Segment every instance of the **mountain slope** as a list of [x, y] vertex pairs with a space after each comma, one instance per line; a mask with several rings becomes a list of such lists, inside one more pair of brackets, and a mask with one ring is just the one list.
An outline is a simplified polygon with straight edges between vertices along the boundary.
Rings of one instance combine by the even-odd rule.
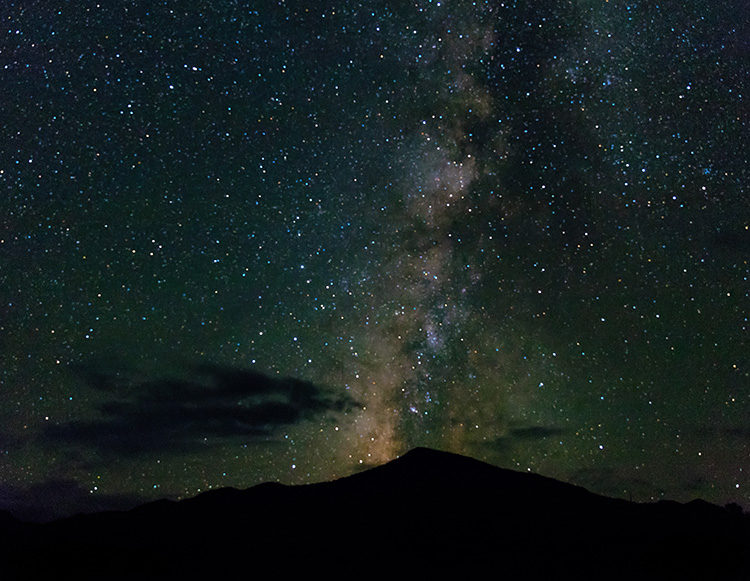
[[127, 512], [84, 515], [44, 525], [5, 522], [1, 556], [11, 579], [67, 572], [82, 578], [158, 578], [162, 579], [251, 578], [257, 573], [308, 574], [314, 572], [371, 577], [404, 573], [465, 575], [490, 570], [496, 578], [548, 579], [552, 578], [747, 579], [750, 568], [749, 519], [706, 503], [641, 505], [599, 496], [580, 488], [536, 475], [505, 470], [469, 458], [428, 449], [416, 449], [389, 463], [333, 482], [291, 487], [271, 483], [245, 490], [221, 489], [180, 502], [158, 501]]

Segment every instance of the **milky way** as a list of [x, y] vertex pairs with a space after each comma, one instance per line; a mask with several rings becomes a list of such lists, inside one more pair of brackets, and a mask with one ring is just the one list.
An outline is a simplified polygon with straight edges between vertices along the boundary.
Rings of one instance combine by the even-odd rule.
[[0, 408], [0, 505], [32, 517], [131, 505], [153, 498], [189, 496], [217, 486], [247, 487], [268, 480], [300, 484], [337, 477], [390, 460], [418, 444], [458, 452], [516, 470], [535, 471], [617, 497], [748, 503], [750, 461], [747, 327], [749, 215], [745, 199], [747, 110], [740, 3], [580, 1], [480, 2], [349, 2], [325, 8], [295, 2], [123, 3], [115, 8], [79, 1], [58, 10], [12, 2], [3, 17], [0, 76], [3, 106], [0, 180], [5, 188], [0, 223], [0, 375], [4, 403]]

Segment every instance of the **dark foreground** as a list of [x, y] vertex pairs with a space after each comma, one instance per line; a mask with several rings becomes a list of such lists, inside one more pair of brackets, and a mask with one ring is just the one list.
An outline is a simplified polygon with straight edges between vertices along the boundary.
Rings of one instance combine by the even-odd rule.
[[267, 484], [243, 491], [223, 488], [182, 502], [159, 501], [126, 512], [85, 515], [41, 525], [24, 524], [0, 514], [0, 579], [248, 579], [321, 573], [330, 578], [401, 578], [414, 573], [421, 579], [454, 577], [465, 579], [477, 573], [484, 579], [655, 579], [750, 580], [750, 524], [748, 516], [700, 501], [684, 504], [669, 502], [643, 505], [597, 496], [583, 489], [535, 475], [508, 471], [460, 456], [426, 449], [417, 449], [388, 464], [335, 482], [295, 487]]

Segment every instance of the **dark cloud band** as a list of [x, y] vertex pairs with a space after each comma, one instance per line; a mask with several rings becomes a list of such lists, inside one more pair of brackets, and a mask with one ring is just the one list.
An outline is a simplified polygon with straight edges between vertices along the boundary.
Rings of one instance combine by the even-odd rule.
[[226, 439], [270, 437], [279, 429], [308, 420], [321, 419], [330, 413], [347, 411], [357, 404], [346, 392], [333, 392], [313, 383], [292, 378], [276, 379], [251, 370], [214, 365], [201, 365], [193, 369], [191, 379], [157, 379], [134, 381], [123, 380], [121, 375], [84, 368], [78, 370], [88, 385], [108, 396], [99, 407], [102, 418], [90, 421], [75, 421], [49, 428], [42, 434], [47, 440], [93, 447], [102, 453], [135, 455], [152, 451], [187, 451]]

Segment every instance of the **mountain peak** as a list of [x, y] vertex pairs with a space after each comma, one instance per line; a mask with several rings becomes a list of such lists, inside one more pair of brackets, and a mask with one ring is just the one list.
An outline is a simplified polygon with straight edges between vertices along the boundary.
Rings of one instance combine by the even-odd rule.
[[471, 458], [453, 453], [427, 447], [416, 447], [411, 449], [393, 461], [405, 461], [419, 463], [438, 463], [442, 464], [450, 462], [460, 461], [463, 462], [472, 460]]
[[381, 490], [383, 486], [394, 486], [402, 490], [411, 487], [440, 489], [442, 493], [449, 491], [453, 494], [473, 494], [478, 491], [485, 491], [489, 493], [512, 495], [517, 498], [535, 498], [535, 502], [559, 502], [562, 497], [580, 497], [584, 496], [602, 498], [582, 488], [532, 473], [514, 471], [489, 464], [480, 460], [450, 452], [424, 447], [416, 447], [397, 458], [383, 465], [355, 475], [358, 479], [362, 479]]
[[461, 464], [467, 464], [480, 462], [469, 457], [457, 455], [458, 454], [425, 447], [415, 447], [386, 464], [401, 465], [405, 465], [423, 469], [428, 468], [443, 469], [450, 465]]
[[21, 536], [13, 526], [0, 531], [0, 560], [14, 571], [45, 573], [96, 571], [100, 578], [118, 572], [126, 578], [139, 578], [160, 568], [166, 578], [192, 579], [216, 577], [217, 567], [232, 571], [251, 563], [256, 567], [297, 567], [296, 573], [308, 575], [319, 571], [337, 575], [362, 568], [363, 546], [378, 559], [372, 564], [382, 576], [410, 567], [421, 576], [451, 572], [463, 577], [492, 570], [499, 576], [539, 579], [560, 578], [561, 571], [576, 572], [576, 578], [661, 579], [683, 571], [681, 578], [732, 578], [750, 564], [747, 519], [706, 503], [641, 505], [594, 495], [583, 489], [534, 474], [511, 471], [452, 453], [419, 447], [386, 464], [336, 481], [304, 486], [263, 485], [245, 490], [223, 489], [180, 502], [154, 504], [135, 511], [84, 516], [45, 525], [28, 525]]

